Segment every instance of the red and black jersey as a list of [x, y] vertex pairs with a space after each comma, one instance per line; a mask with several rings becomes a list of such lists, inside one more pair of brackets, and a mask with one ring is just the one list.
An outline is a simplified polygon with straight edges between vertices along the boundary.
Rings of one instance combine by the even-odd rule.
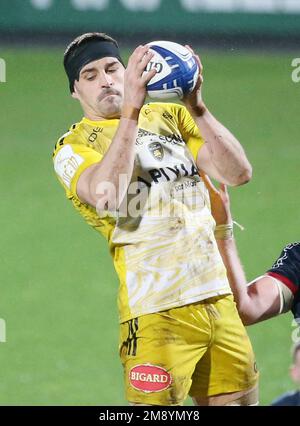
[[300, 320], [300, 242], [295, 242], [287, 245], [282, 251], [279, 257], [273, 265], [271, 269], [268, 270], [267, 274], [276, 278], [288, 287], [292, 292], [294, 296], [293, 304], [291, 309], [294, 316], [298, 323]]

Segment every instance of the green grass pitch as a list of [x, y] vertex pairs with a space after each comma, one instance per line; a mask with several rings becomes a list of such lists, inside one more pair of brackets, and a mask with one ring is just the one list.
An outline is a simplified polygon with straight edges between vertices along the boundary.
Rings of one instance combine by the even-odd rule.
[[[118, 283], [105, 241], [88, 227], [66, 199], [52, 169], [51, 153], [57, 138], [65, 132], [71, 124], [81, 119], [80, 107], [70, 97], [61, 62], [63, 49], [1, 49], [0, 56], [7, 61], [7, 82], [0, 84], [1, 111], [0, 118], [1, 152], [1, 193], [1, 282], [0, 317], [6, 321], [6, 343], [0, 343], [0, 405], [124, 405], [122, 370], [118, 357], [118, 323], [116, 301]], [[198, 50], [203, 60], [205, 78], [203, 92], [206, 103], [214, 114], [235, 133], [244, 146], [253, 166], [254, 174], [251, 183], [231, 190], [234, 218], [246, 227], [245, 231], [235, 230], [241, 257], [249, 280], [264, 272], [272, 263], [285, 243], [299, 239], [299, 119], [300, 85], [291, 81], [291, 61], [297, 54], [289, 53], [281, 54], [245, 53], [235, 50], [224, 53]], [[261, 374], [260, 385], [262, 404], [269, 404], [274, 397], [293, 386], [288, 374], [292, 333], [298, 333], [292, 325], [292, 317], [288, 314], [248, 329], [252, 340]]]

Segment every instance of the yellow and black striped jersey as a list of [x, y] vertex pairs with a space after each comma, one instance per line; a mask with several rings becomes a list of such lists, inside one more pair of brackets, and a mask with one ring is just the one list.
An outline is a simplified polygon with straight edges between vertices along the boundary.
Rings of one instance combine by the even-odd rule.
[[219, 254], [213, 232], [215, 224], [210, 212], [209, 196], [204, 184], [199, 176], [195, 162], [198, 151], [204, 143], [197, 127], [185, 107], [177, 104], [163, 103], [150, 103], [143, 107], [140, 114], [134, 168], [127, 194], [117, 212], [105, 215], [98, 214], [95, 208], [80, 201], [75, 189], [80, 175], [88, 167], [101, 161], [111, 143], [119, 123], [118, 119], [105, 120], [97, 122], [84, 118], [58, 140], [53, 154], [54, 168], [57, 176], [64, 188], [67, 196], [86, 221], [106, 238], [120, 282], [118, 303], [121, 322], [143, 315], [193, 303], [200, 300], [218, 295], [231, 293], [223, 263]]

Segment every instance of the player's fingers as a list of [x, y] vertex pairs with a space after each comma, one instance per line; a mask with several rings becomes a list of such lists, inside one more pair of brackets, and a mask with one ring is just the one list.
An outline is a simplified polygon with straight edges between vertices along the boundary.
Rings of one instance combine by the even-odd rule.
[[186, 48], [192, 53], [194, 58], [198, 65], [199, 70], [199, 74], [198, 77], [195, 87], [196, 91], [197, 90], [202, 86], [204, 80], [203, 75], [203, 67], [199, 56], [195, 54], [195, 53], [192, 48], [188, 45], [185, 45]]
[[193, 55], [195, 59], [198, 64], [199, 68], [199, 74], [202, 74], [203, 72], [203, 66], [200, 58], [189, 45], [185, 45], [185, 46]]
[[148, 46], [140, 45], [139, 46], [135, 48], [135, 49], [131, 55], [128, 61], [128, 65], [130, 63], [134, 63], [139, 62], [147, 50], [149, 50], [149, 48]]
[[197, 82], [195, 86], [196, 89], [198, 89], [202, 86], [203, 82], [203, 78], [201, 74], [199, 74]]
[[144, 56], [143, 56], [138, 64], [138, 69], [142, 72], [144, 72], [147, 66], [153, 57], [154, 56], [154, 52], [152, 52], [149, 50], [145, 52]]
[[136, 47], [130, 56], [130, 58], [133, 58], [137, 56], [139, 52], [143, 47], [143, 45], [140, 45]]
[[191, 46], [187, 44], [185, 46], [194, 56], [195, 54], [195, 53]]
[[200, 175], [204, 182], [209, 192], [213, 194], [217, 194], [219, 192], [218, 190], [211, 181], [210, 179], [205, 173], [201, 172], [200, 171]]
[[194, 57], [198, 65], [199, 69], [199, 77], [200, 75], [203, 79], [203, 66], [201, 62], [200, 57], [198, 55], [194, 55]]
[[220, 185], [220, 190], [226, 194], [228, 194], [227, 185], [226, 185], [222, 183]]
[[147, 45], [143, 45], [145, 46], [142, 46], [140, 50], [137, 53], [137, 61], [140, 62], [142, 61], [147, 53], [148, 51], [149, 53], [150, 47]]
[[220, 193], [221, 193], [227, 198], [228, 198], [228, 194], [227, 185], [226, 185], [222, 183], [220, 183], [219, 189]]
[[227, 185], [224, 184], [220, 184], [220, 190], [219, 192], [221, 197], [223, 201], [224, 202], [229, 205], [230, 203], [230, 199], [228, 191], [228, 189]]
[[142, 81], [144, 85], [147, 85], [152, 78], [154, 77], [157, 72], [157, 70], [156, 69], [152, 69], [148, 72], [145, 72], [142, 78]]
[[202, 74], [199, 73], [195, 86], [195, 89], [199, 89], [202, 85], [204, 80]]
[[196, 54], [196, 59], [197, 59], [200, 71], [201, 75], [203, 72], [203, 65], [199, 56], [197, 55]]

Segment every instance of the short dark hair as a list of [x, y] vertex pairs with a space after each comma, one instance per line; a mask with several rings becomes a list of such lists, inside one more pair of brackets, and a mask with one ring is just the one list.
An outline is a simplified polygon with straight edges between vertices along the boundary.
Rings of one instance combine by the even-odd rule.
[[104, 33], [96, 32], [89, 32], [76, 37], [67, 47], [64, 53], [64, 63], [66, 62], [70, 54], [72, 54], [78, 47], [88, 43], [88, 42], [96, 40], [103, 41], [108, 41], [113, 43], [117, 47], [119, 47], [117, 41], [111, 37]]
[[94, 32], [83, 34], [75, 38], [67, 47], [64, 53], [64, 58], [63, 62], [65, 70], [69, 80], [69, 84], [70, 92], [73, 93], [75, 81], [79, 80], [80, 70], [86, 65], [92, 61], [111, 56], [117, 58], [120, 63], [125, 67], [124, 63], [121, 57], [118, 44], [116, 40], [104, 33]]

